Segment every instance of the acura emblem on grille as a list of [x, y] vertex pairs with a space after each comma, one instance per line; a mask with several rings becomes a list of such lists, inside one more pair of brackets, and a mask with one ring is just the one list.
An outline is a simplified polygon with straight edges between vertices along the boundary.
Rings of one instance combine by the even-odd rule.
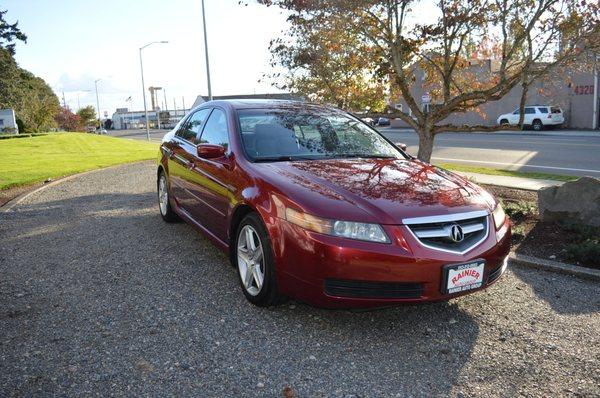
[[464, 237], [464, 233], [461, 227], [460, 226], [455, 224], [451, 226], [450, 231], [449, 238], [453, 241], [458, 243], [459, 242], [463, 241]]

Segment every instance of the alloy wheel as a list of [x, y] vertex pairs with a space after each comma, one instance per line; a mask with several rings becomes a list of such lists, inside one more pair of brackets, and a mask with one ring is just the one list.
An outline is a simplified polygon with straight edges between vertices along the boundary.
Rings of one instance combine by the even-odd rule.
[[168, 191], [166, 178], [164, 174], [159, 177], [158, 192], [159, 205], [162, 216], [166, 216], [168, 208]]
[[243, 286], [249, 295], [256, 296], [260, 293], [264, 284], [265, 272], [264, 257], [262, 245], [257, 232], [251, 225], [246, 225], [240, 230], [237, 241], [237, 256], [239, 273]]

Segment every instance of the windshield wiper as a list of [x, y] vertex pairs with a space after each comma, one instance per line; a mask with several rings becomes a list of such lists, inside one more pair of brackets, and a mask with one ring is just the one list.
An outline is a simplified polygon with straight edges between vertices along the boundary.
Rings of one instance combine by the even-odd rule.
[[293, 156], [285, 155], [281, 155], [283, 156], [262, 157], [258, 157], [253, 160], [256, 162], [271, 162], [284, 161], [305, 160], [316, 160], [316, 159], [312, 157]]
[[392, 155], [374, 154], [373, 154], [372, 154], [350, 153], [352, 154], [344, 154], [336, 155], [336, 157], [343, 158], [371, 158], [388, 159], [396, 158], [398, 157]]

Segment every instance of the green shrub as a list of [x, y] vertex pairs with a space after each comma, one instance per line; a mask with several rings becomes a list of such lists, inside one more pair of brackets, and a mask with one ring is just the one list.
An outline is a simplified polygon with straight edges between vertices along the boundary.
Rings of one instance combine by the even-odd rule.
[[505, 212], [511, 219], [516, 220], [520, 220], [525, 218], [529, 216], [535, 216], [537, 213], [537, 205], [535, 202], [523, 201], [518, 202], [516, 201], [501, 201]]
[[598, 266], [600, 263], [600, 242], [586, 241], [582, 243], [577, 243], [569, 244], [566, 249], [567, 251], [567, 257], [571, 260], [573, 260], [586, 265], [593, 265]]
[[567, 257], [571, 260], [587, 265], [597, 266], [600, 265], [600, 228], [587, 225], [572, 223], [561, 223], [562, 230], [566, 232], [570, 243], [566, 247], [567, 253]]

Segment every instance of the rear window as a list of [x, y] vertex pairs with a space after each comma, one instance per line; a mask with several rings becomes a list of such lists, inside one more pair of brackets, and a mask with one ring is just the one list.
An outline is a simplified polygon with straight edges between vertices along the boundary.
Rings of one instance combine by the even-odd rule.
[[551, 113], [555, 114], [559, 114], [562, 113], [561, 109], [557, 107], [551, 107]]
[[546, 107], [538, 107], [539, 112], [545, 114], [549, 113], [548, 112], [548, 108]]

